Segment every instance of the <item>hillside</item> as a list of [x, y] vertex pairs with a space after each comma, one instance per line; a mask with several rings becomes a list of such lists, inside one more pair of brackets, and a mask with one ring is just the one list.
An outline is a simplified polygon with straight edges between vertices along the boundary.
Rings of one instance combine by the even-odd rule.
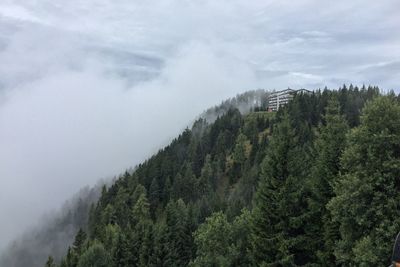
[[[41, 267], [46, 260], [48, 255], [52, 255], [57, 261], [63, 257], [69, 246], [72, 243], [77, 232], [81, 228], [87, 231], [87, 221], [89, 214], [89, 208], [92, 203], [97, 201], [101, 192], [101, 188], [105, 181], [99, 181], [97, 185], [92, 188], [84, 188], [78, 192], [69, 200], [56, 212], [46, 215], [42, 220], [20, 234], [0, 255], [0, 266], [15, 267]], [[253, 91], [248, 91], [244, 93], [223, 101], [222, 103], [203, 112], [198, 118], [203, 118], [210, 122], [214, 121], [217, 117], [222, 115], [232, 108], [237, 108], [243, 113], [247, 113], [256, 106], [264, 102], [269, 93], [261, 89]], [[113, 184], [113, 180], [107, 180], [107, 185]], [[127, 171], [131, 173], [132, 169]]]
[[[380, 96], [377, 87], [344, 87], [337, 90], [325, 90], [307, 94], [299, 94], [285, 107], [274, 113], [265, 112], [264, 104], [248, 113], [231, 106], [212, 119], [203, 116], [166, 147], [140, 165], [131, 173], [126, 172], [109, 187], [104, 186], [98, 202], [90, 208], [88, 226], [79, 231], [59, 266], [246, 266], [349, 265], [384, 266], [389, 263], [392, 241], [400, 227], [398, 212], [398, 176], [400, 172], [400, 106], [396, 95]], [[46, 266], [56, 266], [50, 256]]]

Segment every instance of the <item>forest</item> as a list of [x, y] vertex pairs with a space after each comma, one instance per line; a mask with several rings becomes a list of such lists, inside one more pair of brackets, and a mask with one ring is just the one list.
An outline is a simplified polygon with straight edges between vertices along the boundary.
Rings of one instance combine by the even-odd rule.
[[222, 111], [216, 117], [202, 116], [168, 145], [131, 171], [127, 171], [111, 184], [102, 188], [98, 201], [90, 205], [86, 220], [60, 261], [49, 254], [45, 267], [60, 267], [185, 266], [389, 266], [393, 240], [400, 229], [400, 98], [392, 92], [382, 94], [377, 86], [343, 86], [337, 90], [326, 89], [296, 94], [289, 104], [274, 112], [267, 112], [266, 91], [257, 105], [246, 112], [232, 105], [213, 109]]

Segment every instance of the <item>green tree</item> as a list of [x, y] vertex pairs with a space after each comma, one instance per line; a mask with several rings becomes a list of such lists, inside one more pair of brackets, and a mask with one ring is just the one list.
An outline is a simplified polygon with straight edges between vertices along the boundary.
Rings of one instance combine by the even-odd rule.
[[202, 197], [210, 192], [212, 188], [211, 184], [213, 180], [213, 170], [211, 160], [211, 156], [208, 154], [206, 157], [204, 165], [201, 171], [201, 175], [198, 180], [197, 185], [198, 197]]
[[102, 237], [100, 240], [104, 246], [108, 251], [112, 251], [116, 246], [118, 241], [119, 234], [121, 231], [121, 229], [118, 224], [107, 224], [103, 229], [102, 233]]
[[78, 263], [79, 258], [75, 251], [70, 247], [69, 247], [67, 251], [67, 253], [64, 259], [62, 260], [61, 265], [63, 267], [76, 267]]
[[133, 259], [134, 265], [141, 266], [148, 266], [149, 264], [150, 257], [152, 253], [152, 221], [150, 217], [150, 213], [149, 208], [150, 205], [145, 195], [146, 194], [142, 194], [138, 200], [133, 208], [133, 215], [135, 224], [134, 228], [132, 244], [133, 244]]
[[125, 187], [120, 186], [115, 197], [113, 202], [114, 214], [115, 218], [114, 222], [119, 224], [120, 226], [124, 226], [128, 223], [129, 219], [129, 212], [130, 208], [128, 204], [128, 201], [129, 195], [126, 190]]
[[235, 220], [231, 223], [228, 222], [227, 217], [223, 212], [217, 212], [208, 217], [205, 222], [198, 227], [194, 234], [194, 241], [197, 249], [196, 254], [196, 258], [191, 262], [190, 266], [251, 266], [247, 251], [249, 246], [248, 239], [250, 229], [249, 228], [250, 212], [244, 209], [241, 215], [235, 218]]
[[251, 214], [249, 210], [243, 209], [241, 214], [235, 218], [231, 225], [231, 234], [232, 242], [229, 251], [229, 255], [231, 266], [252, 266], [248, 251], [250, 247], [250, 232]]
[[234, 161], [241, 165], [243, 165], [246, 159], [246, 143], [247, 139], [245, 135], [242, 133], [240, 133], [237, 138], [234, 150], [233, 157]]
[[143, 192], [139, 197], [134, 207], [133, 208], [133, 214], [134, 222], [137, 223], [144, 220], [149, 220], [150, 218], [150, 213], [149, 211], [150, 205], [146, 196]]
[[102, 244], [98, 242], [94, 242], [82, 255], [79, 259], [78, 265], [76, 266], [81, 267], [108, 267], [112, 266], [112, 263], [111, 258], [108, 252], [107, 252]]
[[231, 226], [227, 220], [226, 215], [222, 212], [216, 212], [206, 219], [205, 223], [201, 224], [194, 234], [194, 241], [197, 248], [196, 257], [192, 265], [195, 266], [230, 266], [229, 249], [231, 242], [231, 237], [232, 233]]
[[114, 249], [113, 258], [114, 263], [115, 267], [121, 267], [130, 266], [130, 262], [132, 258], [132, 256], [128, 240], [123, 232], [120, 232]]
[[348, 138], [348, 145], [343, 153], [341, 161], [343, 169], [338, 182], [333, 186], [336, 196], [329, 202], [328, 207], [332, 214], [333, 219], [339, 223], [340, 239], [336, 244], [335, 254], [339, 262], [345, 265], [370, 266], [387, 266], [391, 252], [391, 248], [394, 237], [400, 228], [399, 206], [400, 200], [399, 188], [400, 162], [400, 105], [391, 97], [379, 97], [367, 104], [362, 113], [360, 126], [352, 130]]
[[324, 118], [324, 124], [319, 127], [319, 134], [315, 143], [316, 148], [315, 163], [312, 169], [310, 187], [312, 191], [312, 195], [309, 201], [310, 211], [314, 223], [307, 228], [307, 233], [310, 237], [310, 241], [309, 246], [312, 246], [317, 257], [319, 257], [321, 263], [326, 265], [335, 263], [335, 258], [333, 252], [335, 246], [335, 242], [338, 237], [338, 226], [333, 222], [329, 212], [325, 209], [328, 202], [334, 195], [333, 189], [340, 167], [340, 158], [346, 143], [346, 134], [348, 130], [347, 124], [344, 118], [340, 113], [340, 108], [339, 103], [335, 97], [329, 101]]
[[150, 206], [153, 216], [155, 212], [155, 211], [159, 205], [162, 193], [158, 182], [157, 178], [153, 178], [152, 182], [149, 189], [149, 198]]
[[246, 136], [242, 133], [240, 133], [237, 138], [236, 141], [233, 153], [233, 164], [231, 178], [231, 183], [233, 183], [237, 181], [241, 175], [244, 167], [245, 162], [247, 158], [246, 151], [246, 144], [247, 140]]
[[49, 256], [45, 265], [45, 267], [56, 267], [56, 265], [53, 258], [50, 256]]
[[185, 204], [181, 198], [176, 201], [172, 201], [167, 205], [166, 210], [167, 237], [168, 239], [168, 251], [165, 264], [168, 266], [186, 266], [189, 262], [191, 258], [192, 254], [192, 250], [193, 242], [192, 235], [190, 227], [190, 221], [188, 217], [188, 210]]
[[169, 248], [167, 228], [165, 222], [161, 222], [157, 224], [156, 224], [153, 231], [154, 235], [154, 246], [152, 258], [153, 258], [153, 265], [159, 267], [165, 267], [169, 266], [166, 263]]
[[73, 244], [73, 248], [79, 256], [82, 253], [87, 236], [85, 232], [80, 228], [75, 238], [75, 240]]
[[264, 265], [282, 265], [287, 266], [304, 264], [309, 261], [308, 246], [304, 228], [307, 223], [307, 198], [304, 180], [308, 173], [307, 160], [305, 149], [302, 143], [298, 143], [298, 139], [292, 126], [288, 115], [284, 114], [282, 121], [278, 124], [274, 130], [269, 149], [268, 154], [262, 165], [262, 175], [255, 199], [251, 230], [251, 251], [254, 264], [259, 266]]

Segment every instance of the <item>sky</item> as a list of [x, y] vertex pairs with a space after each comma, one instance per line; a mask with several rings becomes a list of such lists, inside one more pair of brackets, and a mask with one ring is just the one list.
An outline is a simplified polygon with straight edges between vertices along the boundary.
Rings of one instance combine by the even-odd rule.
[[70, 0], [1, 0], [0, 5], [0, 241], [0, 248], [36, 222], [45, 213], [58, 207], [83, 186], [95, 184], [98, 179], [112, 177], [137, 164], [165, 145], [205, 109], [246, 90], [261, 88], [268, 89], [301, 88], [314, 89], [327, 87], [336, 88], [345, 83], [378, 85], [381, 89], [400, 91], [400, 2], [396, 0], [367, 1], [363, 0], [341, 1], [300, 0], [296, 1], [248, 0]]

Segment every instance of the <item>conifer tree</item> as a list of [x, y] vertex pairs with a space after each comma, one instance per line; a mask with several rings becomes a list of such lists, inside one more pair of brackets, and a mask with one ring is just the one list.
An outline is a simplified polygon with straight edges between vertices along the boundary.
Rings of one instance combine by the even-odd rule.
[[204, 165], [201, 171], [201, 175], [198, 180], [197, 184], [197, 188], [198, 196], [196, 197], [200, 197], [205, 195], [211, 191], [211, 185], [213, 178], [213, 171], [211, 161], [211, 156], [208, 154], [206, 157]]
[[304, 180], [305, 176], [304, 169], [307, 170], [305, 162], [305, 157], [302, 146], [297, 143], [297, 137], [293, 129], [288, 115], [284, 114], [282, 120], [277, 126], [274, 131], [267, 156], [263, 163], [263, 171], [259, 187], [256, 194], [251, 231], [252, 257], [255, 265], [281, 265], [286, 266], [303, 264], [307, 262], [307, 242], [304, 231], [304, 227], [307, 222], [306, 203], [307, 196], [305, 195]]
[[86, 233], [80, 228], [75, 238], [75, 240], [73, 244], [73, 248], [79, 256], [81, 254], [84, 247], [85, 242], [87, 237]]
[[114, 249], [113, 259], [115, 267], [121, 267], [130, 266], [130, 262], [132, 257], [129, 245], [129, 242], [123, 232], [120, 232], [117, 241], [116, 246]]
[[98, 242], [94, 242], [82, 255], [79, 259], [78, 265], [76, 266], [81, 267], [95, 266], [98, 267], [107, 267], [112, 266], [112, 261], [110, 256], [108, 252], [107, 252], [102, 244]]
[[169, 200], [172, 196], [172, 184], [171, 177], [169, 176], [167, 177], [166, 178], [165, 183], [163, 189], [163, 206], [165, 207]]
[[[307, 231], [311, 241], [309, 245], [314, 247], [315, 256], [319, 258], [321, 264], [333, 264], [335, 260], [333, 253], [334, 247], [334, 243], [338, 236], [338, 228], [336, 224], [332, 222], [330, 214], [326, 209], [327, 202], [334, 196], [333, 188], [339, 171], [340, 165], [339, 159], [345, 146], [345, 140], [348, 127], [346, 122], [343, 116], [341, 116], [339, 103], [336, 98], [332, 98], [328, 104], [324, 118], [324, 124], [319, 127], [319, 135], [316, 141], [316, 149], [315, 162], [312, 170], [310, 186], [312, 193], [309, 203], [310, 207], [310, 213], [314, 223], [307, 228]], [[314, 261], [318, 260], [314, 257]]]
[[152, 247], [152, 222], [150, 216], [149, 203], [145, 195], [146, 194], [141, 194], [134, 207], [133, 208], [133, 213], [134, 223], [132, 243], [133, 264], [136, 266], [147, 266], [149, 262], [150, 257], [152, 253], [151, 251]]
[[56, 267], [56, 265], [53, 258], [50, 256], [49, 256], [45, 265], [45, 267]]
[[168, 241], [168, 250], [167, 257], [165, 262], [167, 266], [186, 266], [189, 262], [191, 258], [191, 253], [193, 240], [192, 239], [192, 235], [188, 218], [188, 213], [187, 208], [185, 204], [182, 199], [176, 201], [172, 201], [167, 205], [166, 210], [167, 237]]
[[230, 266], [252, 266], [251, 259], [248, 251], [250, 247], [250, 225], [251, 215], [250, 211], [246, 209], [242, 209], [241, 214], [235, 218], [231, 225], [231, 235], [232, 243], [229, 250]]
[[153, 215], [158, 206], [160, 202], [161, 196], [161, 191], [157, 178], [153, 178], [152, 182], [149, 189], [149, 196], [150, 208], [152, 212]]
[[230, 261], [229, 254], [229, 248], [231, 243], [232, 233], [231, 226], [227, 220], [226, 215], [221, 212], [217, 212], [208, 217], [204, 223], [200, 225], [200, 226], [194, 234], [194, 241], [197, 247], [197, 255], [191, 266], [229, 266]]
[[348, 145], [343, 153], [341, 161], [343, 169], [338, 181], [334, 187], [335, 197], [329, 202], [328, 207], [332, 213], [333, 219], [339, 223], [340, 239], [335, 245], [335, 254], [339, 263], [344, 265], [371, 266], [386, 266], [389, 262], [393, 239], [400, 228], [399, 206], [400, 200], [399, 188], [400, 162], [400, 105], [391, 97], [378, 97], [364, 107], [360, 126], [352, 130], [348, 140]]
[[166, 263], [167, 258], [168, 254], [168, 250], [170, 249], [169, 244], [167, 229], [165, 222], [160, 222], [154, 226], [154, 245], [153, 252], [152, 256], [153, 260], [152, 262], [154, 266], [161, 267], [165, 267], [169, 266]]
[[231, 177], [231, 183], [232, 183], [236, 182], [239, 177], [241, 177], [241, 176], [247, 156], [246, 153], [246, 143], [247, 139], [245, 135], [243, 133], [239, 133], [239, 134], [236, 140], [234, 149], [233, 154], [233, 164]]

